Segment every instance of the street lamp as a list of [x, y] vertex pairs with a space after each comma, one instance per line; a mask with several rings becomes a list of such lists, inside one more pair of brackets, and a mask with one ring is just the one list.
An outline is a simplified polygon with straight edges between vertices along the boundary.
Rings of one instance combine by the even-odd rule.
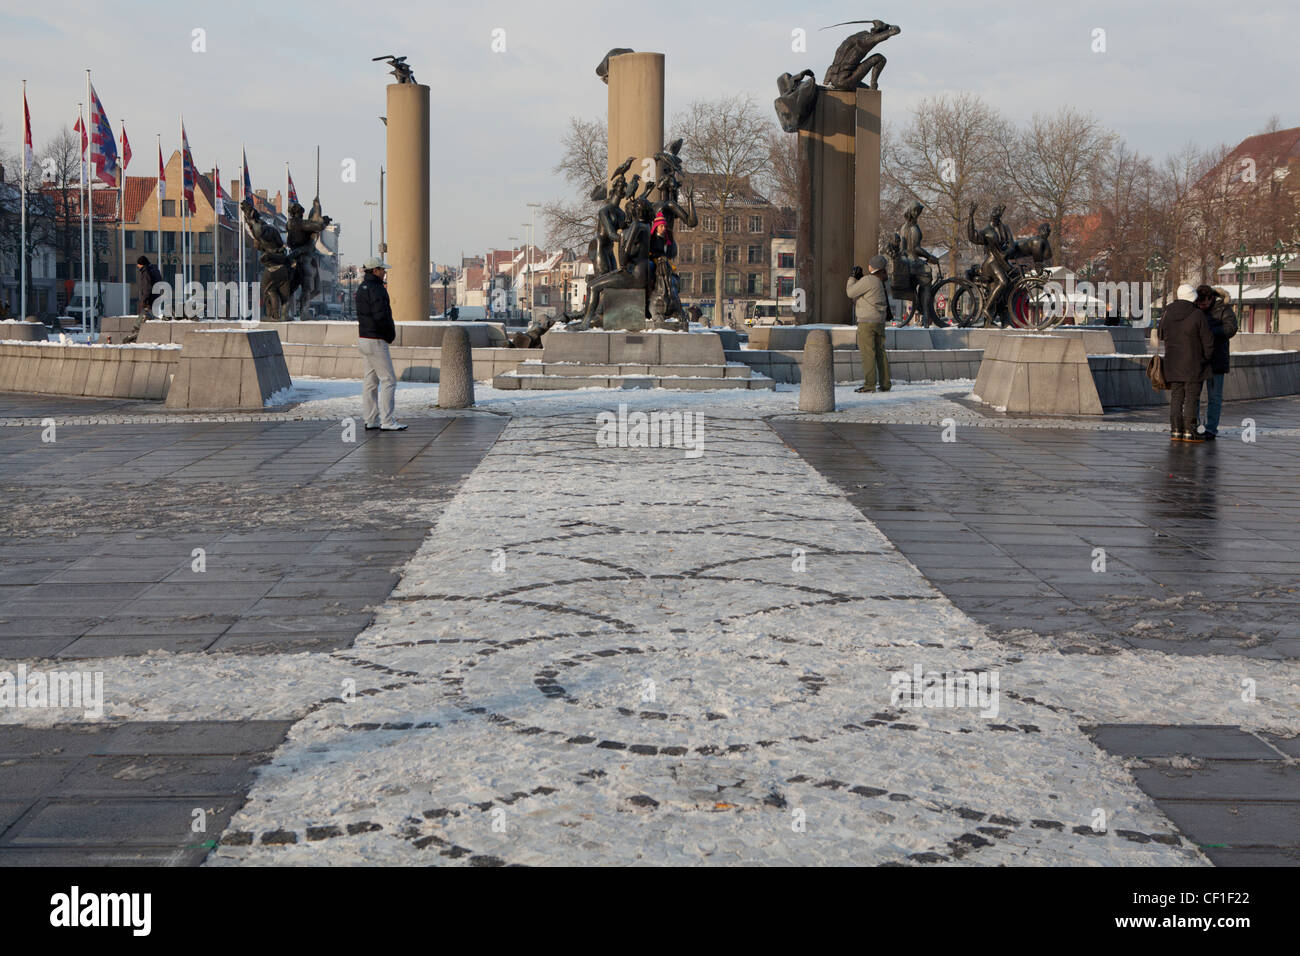
[[[512, 242], [511, 275], [510, 274], [512, 289], [515, 293], [515, 302], [517, 307], [519, 305], [518, 296], [517, 283], [515, 273], [514, 263], [517, 256], [516, 249], [513, 243], [522, 241], [521, 237], [511, 236], [507, 240]], [[507, 307], [507, 325], [511, 310]]]
[[1271, 253], [1267, 258], [1275, 273], [1275, 290], [1273, 299], [1272, 330], [1276, 334], [1280, 329], [1280, 283], [1282, 266], [1292, 257], [1287, 245], [1282, 240], [1278, 239]]
[[370, 215], [370, 238], [369, 253], [370, 257], [374, 258], [374, 211], [373, 207], [377, 207], [379, 205], [377, 201], [366, 200], [362, 202], [364, 206], [372, 207]]
[[535, 246], [535, 225], [536, 211], [542, 204], [535, 202], [526, 203], [531, 210], [529, 262], [530, 260], [529, 279], [529, 303], [530, 317], [535, 307], [534, 296], [534, 280], [532, 272], [533, 249]]
[[1238, 295], [1235, 303], [1237, 312], [1237, 320], [1240, 325], [1243, 319], [1242, 314], [1243, 310], [1242, 301], [1243, 294], [1244, 276], [1249, 272], [1251, 259], [1248, 254], [1247, 245], [1243, 242], [1235, 254], [1230, 260], [1233, 264], [1234, 271], [1238, 279]]
[[452, 278], [451, 273], [445, 269], [437, 275], [437, 280], [443, 285], [443, 317], [446, 318], [448, 309], [447, 296], [447, 287]]
[[1152, 292], [1149, 304], [1152, 308], [1152, 323], [1157, 319], [1154, 313], [1154, 302], [1157, 297], [1163, 299], [1164, 289], [1164, 277], [1168, 270], [1167, 265], [1158, 252], [1151, 255], [1147, 261], [1146, 267], [1152, 278]]

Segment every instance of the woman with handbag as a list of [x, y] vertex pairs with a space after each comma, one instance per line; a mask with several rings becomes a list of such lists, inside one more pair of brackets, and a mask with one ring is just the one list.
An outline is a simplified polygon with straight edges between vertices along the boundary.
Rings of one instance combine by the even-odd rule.
[[1213, 291], [1207, 285], [1196, 289], [1186, 283], [1178, 288], [1178, 300], [1166, 307], [1160, 322], [1157, 336], [1164, 349], [1162, 371], [1170, 390], [1170, 440], [1196, 443], [1203, 442], [1196, 429], [1201, 384], [1209, 377], [1214, 341], [1205, 310], [1213, 303]]

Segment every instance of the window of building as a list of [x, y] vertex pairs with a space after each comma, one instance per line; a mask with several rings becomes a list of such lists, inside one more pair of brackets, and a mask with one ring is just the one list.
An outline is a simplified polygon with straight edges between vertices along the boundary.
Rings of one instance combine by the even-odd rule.
[[749, 231], [752, 233], [759, 233], [763, 232], [763, 219], [761, 215], [751, 215], [749, 219]]
[[794, 276], [779, 276], [777, 279], [777, 295], [785, 297], [792, 296], [794, 288]]
[[747, 277], [746, 293], [752, 295], [758, 295], [763, 293], [763, 277], [761, 273], [750, 273]]
[[154, 231], [144, 232], [144, 251], [147, 253], [157, 253], [157, 236]]
[[214, 281], [214, 273], [212, 265], [199, 265], [199, 277], [198, 281], [205, 284]]
[[724, 258], [724, 263], [738, 263], [740, 247], [735, 245], [730, 245], [725, 247]]
[[211, 254], [213, 250], [213, 238], [211, 233], [205, 231], [198, 234], [198, 252], [206, 254]]
[[693, 279], [694, 273], [680, 273], [678, 277], [679, 281], [679, 294], [683, 294], [688, 295], [692, 293], [693, 285]]
[[738, 294], [740, 290], [740, 275], [733, 272], [729, 272], [725, 275], [724, 288], [725, 292], [730, 295]]
[[126, 249], [133, 250], [136, 248], [136, 232], [133, 230], [128, 230], [124, 232], [124, 244]]
[[695, 246], [691, 244], [680, 247], [681, 261], [685, 264], [690, 264], [694, 262], [694, 252]]
[[175, 232], [163, 232], [163, 252], [176, 254], [178, 245], [177, 238], [178, 234]]
[[747, 249], [747, 264], [761, 264], [763, 261], [762, 246], [754, 245], [750, 245]]
[[715, 278], [715, 273], [701, 273], [701, 287], [700, 292], [704, 295], [711, 295], [715, 294], [716, 286]]
[[778, 255], [778, 268], [785, 269], [794, 269], [794, 252], [780, 252]]
[[716, 228], [717, 224], [716, 217], [710, 216], [706, 216], [702, 218], [702, 229], [708, 233], [716, 233]]
[[162, 203], [162, 215], [165, 217], [174, 217], [176, 214], [176, 200], [172, 200], [164, 199]]
[[714, 264], [716, 261], [716, 256], [717, 246], [711, 243], [705, 243], [702, 248], [702, 258], [701, 260], [703, 264]]
[[724, 231], [727, 233], [739, 232], [739, 216], [733, 215], [725, 216], [724, 225]]

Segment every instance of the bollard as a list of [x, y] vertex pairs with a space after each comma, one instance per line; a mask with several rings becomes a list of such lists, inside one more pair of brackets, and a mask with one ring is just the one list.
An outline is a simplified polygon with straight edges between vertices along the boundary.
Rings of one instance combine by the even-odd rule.
[[474, 406], [474, 389], [472, 359], [472, 352], [467, 331], [463, 327], [451, 326], [445, 329], [442, 338], [438, 398], [438, 405], [442, 408], [465, 408]]
[[798, 407], [800, 411], [817, 413], [832, 412], [835, 408], [833, 351], [829, 332], [819, 329], [808, 332], [804, 345]]

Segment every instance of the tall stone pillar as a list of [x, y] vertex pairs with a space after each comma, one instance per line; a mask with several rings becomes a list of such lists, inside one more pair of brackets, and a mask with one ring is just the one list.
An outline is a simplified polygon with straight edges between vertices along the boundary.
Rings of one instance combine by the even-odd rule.
[[430, 218], [430, 87], [413, 83], [395, 83], [387, 86], [387, 261], [390, 267], [387, 283], [395, 321], [426, 321], [429, 317]]
[[808, 127], [799, 131], [799, 209], [797, 232], [796, 287], [805, 291], [807, 310], [796, 314], [797, 323], [853, 323], [852, 305], [844, 290], [853, 265], [866, 269], [869, 259], [878, 252], [880, 165], [880, 92], [871, 90], [841, 91], [821, 88]]
[[869, 260], [879, 252], [880, 188], [881, 156], [881, 95], [879, 90], [859, 89], [856, 94], [855, 140], [854, 241], [854, 262], [866, 269]]
[[[664, 146], [664, 96], [665, 58], [663, 53], [626, 53], [609, 59], [607, 121], [608, 129], [607, 182], [614, 169], [630, 156], [635, 158], [628, 175], [641, 174], [643, 182], [646, 177], [644, 159], [654, 161], [654, 157]], [[650, 178], [658, 179], [657, 167], [651, 166]]]

